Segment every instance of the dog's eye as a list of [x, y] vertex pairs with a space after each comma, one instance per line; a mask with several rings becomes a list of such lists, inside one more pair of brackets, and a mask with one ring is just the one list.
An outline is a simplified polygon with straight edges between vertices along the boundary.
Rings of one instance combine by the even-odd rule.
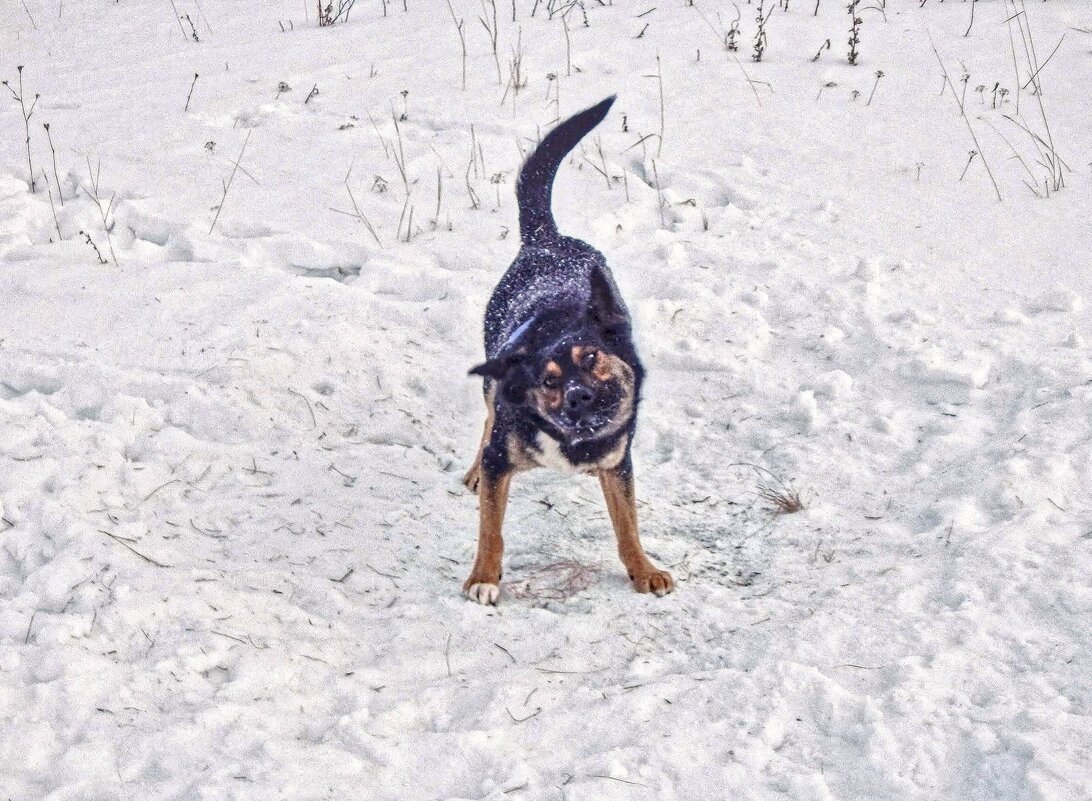
[[550, 390], [557, 389], [560, 385], [560, 378], [552, 374], [545, 377], [542, 382], [543, 387]]
[[581, 367], [588, 369], [594, 367], [597, 357], [597, 351], [592, 350], [585, 353], [581, 358]]

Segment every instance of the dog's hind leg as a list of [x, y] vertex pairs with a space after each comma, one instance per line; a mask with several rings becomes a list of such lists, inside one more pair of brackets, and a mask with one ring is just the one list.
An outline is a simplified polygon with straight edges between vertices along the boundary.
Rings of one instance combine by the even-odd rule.
[[499, 583], [501, 578], [503, 549], [502, 527], [512, 475], [510, 470], [497, 475], [486, 469], [480, 469], [479, 495], [480, 513], [479, 538], [476, 559], [470, 575], [463, 586], [463, 592], [470, 599], [483, 604], [496, 604], [499, 596]]
[[495, 412], [494, 403], [495, 389], [491, 386], [485, 395], [487, 415], [477, 454], [472, 465], [463, 478], [464, 485], [473, 493], [478, 493], [481, 476], [481, 466], [483, 453], [491, 437], [495, 419]]
[[638, 536], [637, 515], [634, 484], [630, 460], [627, 456], [617, 468], [599, 470], [599, 478], [612, 522], [615, 530], [620, 558], [626, 568], [636, 590], [642, 593], [651, 592], [660, 597], [674, 590], [674, 580], [668, 572], [660, 570], [648, 559], [642, 547]]

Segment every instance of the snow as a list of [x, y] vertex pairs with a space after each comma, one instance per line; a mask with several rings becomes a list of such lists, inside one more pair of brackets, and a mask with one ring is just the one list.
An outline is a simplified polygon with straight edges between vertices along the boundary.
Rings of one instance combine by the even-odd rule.
[[[860, 65], [845, 64], [848, 14], [832, 0], [772, 12], [764, 61], [749, 60], [755, 6], [742, 6], [740, 53], [725, 53], [718, 37], [736, 13], [728, 2], [586, 3], [569, 11], [570, 71], [558, 3], [498, 3], [502, 71], [520, 43], [525, 88], [505, 93], [474, 1], [452, 2], [467, 35], [467, 91], [461, 91], [459, 36], [444, 3], [359, 1], [348, 22], [319, 30], [311, 4], [176, 0], [185, 35], [165, 2], [87, 4], [32, 0], [0, 8], [0, 77], [40, 98], [30, 122], [37, 193], [30, 193], [20, 105], [5, 95], [0, 102], [0, 792], [2, 799], [936, 799], [1069, 801], [1092, 797], [1091, 503], [1092, 143], [1092, 5], [1074, 0], [1027, 4], [1052, 136], [1069, 167], [1063, 189], [1038, 198], [1023, 181], [1039, 171], [1030, 137], [1015, 124], [1016, 80], [1004, 1], [969, 4], [893, 0], [863, 15]], [[603, 251], [631, 310], [648, 375], [634, 455], [643, 543], [679, 584], [665, 599], [631, 592], [595, 479], [538, 471], [513, 482], [500, 605], [485, 609], [460, 595], [476, 546], [477, 502], [460, 484], [481, 434], [481, 388], [465, 371], [481, 360], [481, 312], [517, 246], [513, 180], [523, 156], [552, 121], [617, 92], [613, 113], [560, 172], [553, 199], [561, 230]], [[775, 516], [759, 493], [786, 485], [802, 493], [804, 511]], [[965, 102], [980, 154], [941, 75], [930, 37]], [[1020, 92], [1021, 120], [1043, 132], [1031, 87]], [[215, 210], [246, 138], [251, 137], [213, 230]], [[990, 106], [995, 82], [1010, 90], [1000, 109]], [[90, 167], [112, 227], [107, 241]]]

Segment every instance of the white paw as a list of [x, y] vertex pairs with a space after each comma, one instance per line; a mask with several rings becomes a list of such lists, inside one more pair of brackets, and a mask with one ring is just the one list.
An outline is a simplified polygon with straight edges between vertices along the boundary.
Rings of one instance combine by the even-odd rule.
[[465, 592], [466, 597], [483, 605], [495, 605], [499, 597], [499, 585], [488, 583], [474, 583]]

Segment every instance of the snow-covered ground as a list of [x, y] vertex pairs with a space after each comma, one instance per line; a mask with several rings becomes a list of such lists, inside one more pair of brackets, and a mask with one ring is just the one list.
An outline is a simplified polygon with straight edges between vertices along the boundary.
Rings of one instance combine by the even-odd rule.
[[[558, 0], [497, 2], [498, 56], [494, 59], [479, 0], [452, 0], [467, 43], [465, 91], [458, 31], [446, 2], [358, 0], [347, 23], [319, 29], [311, 2], [13, 0], [0, 7], [0, 77], [27, 99], [36, 191], [30, 192], [23, 114], [5, 88], [0, 99], [0, 800], [36, 799], [912, 799], [1092, 799], [1092, 423], [1092, 3], [892, 0], [861, 11], [860, 64], [846, 64], [849, 18], [843, 2], [794, 0], [768, 18], [763, 62], [750, 60], [757, 8], [742, 4], [738, 54], [722, 47], [736, 9], [722, 0], [576, 3], [563, 20]], [[476, 501], [459, 482], [481, 435], [480, 386], [465, 373], [480, 357], [483, 304], [517, 247], [513, 179], [523, 156], [553, 121], [617, 91], [615, 111], [560, 173], [554, 204], [562, 229], [603, 249], [632, 308], [649, 377], [635, 451], [643, 542], [680, 584], [663, 600], [631, 592], [594, 479], [538, 473], [517, 478], [506, 524], [506, 586], [496, 609], [460, 597], [476, 540]], [[806, 509], [778, 517], [759, 493], [782, 482], [800, 491]], [[1068, 168], [1056, 193], [1030, 134], [1052, 141]], [[1033, 89], [1023, 19], [1031, 28], [1043, 104]]]

